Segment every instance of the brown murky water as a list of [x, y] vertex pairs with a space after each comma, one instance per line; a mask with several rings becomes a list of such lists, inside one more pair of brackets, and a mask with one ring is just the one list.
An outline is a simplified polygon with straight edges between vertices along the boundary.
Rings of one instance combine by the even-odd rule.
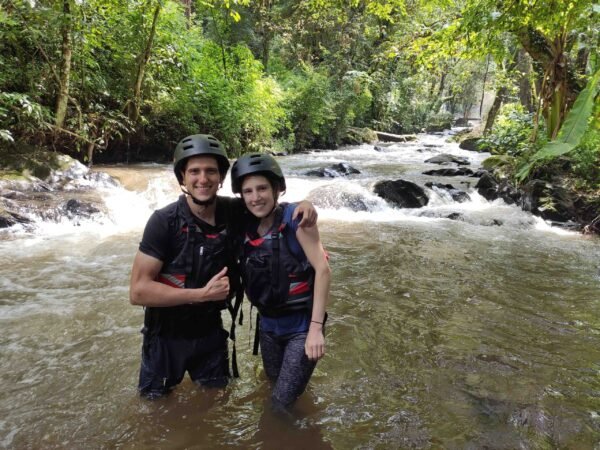
[[141, 230], [109, 234], [86, 228], [63, 234], [14, 236], [0, 241], [0, 371], [4, 385], [0, 393], [0, 448], [264, 448], [345, 448], [598, 448], [600, 444], [600, 240], [573, 235], [563, 235], [532, 229], [482, 227], [455, 221], [347, 221], [324, 217], [320, 225], [334, 272], [326, 357], [318, 366], [307, 393], [298, 402], [291, 420], [272, 415], [266, 402], [269, 390], [258, 358], [252, 356], [248, 310], [244, 326], [238, 328], [238, 357], [242, 376], [221, 392], [198, 389], [187, 379], [166, 399], [150, 402], [137, 398], [136, 387], [140, 354], [142, 310], [128, 304], [128, 276]]

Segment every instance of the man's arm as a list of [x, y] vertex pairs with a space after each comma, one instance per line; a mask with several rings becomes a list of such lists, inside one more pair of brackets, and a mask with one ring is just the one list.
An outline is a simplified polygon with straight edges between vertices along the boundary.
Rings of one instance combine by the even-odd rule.
[[[317, 211], [312, 203], [307, 200], [303, 200], [298, 203], [294, 211], [292, 219], [294, 220], [298, 217], [300, 217], [300, 221], [298, 225], [303, 228], [306, 227], [311, 227], [316, 225], [318, 217]], [[246, 209], [243, 199], [237, 197], [233, 198], [223, 197], [219, 197], [225, 208], [230, 208], [230, 211], [234, 211], [238, 218], [235, 222], [238, 223], [242, 223], [243, 214]]]
[[158, 259], [138, 251], [135, 257], [132, 269], [130, 283], [130, 303], [134, 305], [156, 307], [167, 307], [200, 302], [225, 300], [229, 292], [229, 281], [226, 267], [213, 277], [203, 288], [191, 289], [177, 288], [155, 281], [164, 263]]
[[297, 226], [304, 228], [308, 228], [317, 224], [318, 214], [314, 206], [309, 200], [304, 200], [299, 202], [296, 207], [292, 216], [292, 221], [299, 217], [301, 218]]

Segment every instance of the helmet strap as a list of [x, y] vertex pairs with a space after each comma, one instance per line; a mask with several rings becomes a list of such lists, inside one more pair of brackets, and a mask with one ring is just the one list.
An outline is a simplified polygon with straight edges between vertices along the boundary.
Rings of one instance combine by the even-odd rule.
[[195, 204], [201, 206], [209, 206], [215, 203], [216, 201], [217, 196], [216, 195], [211, 198], [207, 200], [199, 200], [192, 195], [188, 190], [182, 187], [181, 188], [182, 192], [186, 195], [190, 197]]

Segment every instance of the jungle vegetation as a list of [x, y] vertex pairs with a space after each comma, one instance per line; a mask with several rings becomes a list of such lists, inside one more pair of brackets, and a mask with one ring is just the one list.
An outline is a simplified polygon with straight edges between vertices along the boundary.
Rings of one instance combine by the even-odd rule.
[[[349, 130], [368, 128], [400, 134], [448, 127], [454, 120], [483, 116], [480, 147], [492, 152], [509, 176], [522, 183], [532, 176], [566, 174], [576, 188], [597, 194], [600, 190], [600, 127], [599, 86], [600, 6], [592, 0], [459, 0], [305, 0], [0, 0], [0, 145], [10, 152], [34, 152], [38, 148], [71, 154], [88, 163], [104, 158], [113, 161], [168, 161], [175, 143], [186, 135], [206, 131], [224, 142], [232, 157], [248, 151], [294, 152], [310, 148], [331, 148], [357, 138]], [[491, 105], [484, 109], [484, 98], [492, 98]]]

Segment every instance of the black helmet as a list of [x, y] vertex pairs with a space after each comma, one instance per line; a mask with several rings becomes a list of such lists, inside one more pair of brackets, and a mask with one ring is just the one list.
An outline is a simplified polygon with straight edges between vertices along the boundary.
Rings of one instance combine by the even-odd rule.
[[251, 174], [263, 174], [269, 178], [275, 178], [279, 183], [279, 189], [284, 192], [286, 189], [285, 179], [280, 167], [274, 158], [267, 154], [254, 153], [241, 156], [233, 165], [231, 173], [232, 193], [241, 193], [241, 186], [244, 177]]
[[221, 178], [224, 179], [228, 170], [230, 165], [223, 144], [211, 135], [201, 134], [195, 134], [187, 137], [181, 140], [177, 145], [174, 152], [174, 171], [180, 185], [184, 183], [181, 172], [186, 159], [193, 156], [204, 155], [212, 155], [216, 157], [218, 164]]

